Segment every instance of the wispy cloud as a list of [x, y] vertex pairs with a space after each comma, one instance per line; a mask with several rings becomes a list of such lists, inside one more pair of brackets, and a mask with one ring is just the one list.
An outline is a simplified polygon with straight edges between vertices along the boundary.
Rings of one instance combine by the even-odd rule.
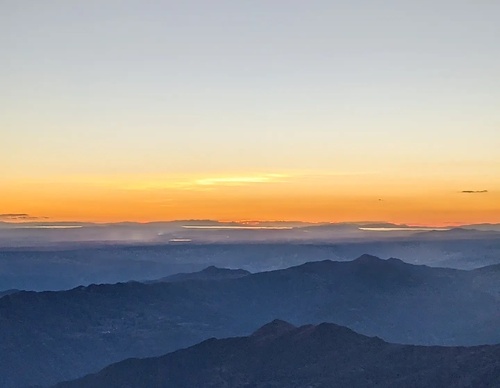
[[[374, 175], [378, 172], [368, 171], [329, 171], [325, 172], [297, 171], [281, 173], [275, 172], [265, 173], [261, 172], [234, 174], [227, 174], [200, 176], [153, 176], [148, 178], [125, 180], [119, 183], [122, 189], [127, 190], [150, 191], [212, 191], [220, 188], [241, 187], [257, 185], [290, 183], [294, 182], [306, 185], [310, 182], [323, 182], [338, 177], [356, 177]], [[111, 184], [116, 184], [113, 180]]]
[[481, 194], [488, 193], [488, 190], [462, 190], [461, 193], [464, 194]]
[[208, 186], [214, 186], [218, 185], [227, 186], [239, 186], [251, 184], [265, 183], [278, 182], [284, 182], [288, 175], [282, 174], [265, 174], [261, 175], [240, 176], [232, 177], [220, 177], [199, 179], [195, 181], [195, 185]]
[[204, 191], [213, 189], [222, 186], [243, 186], [256, 184], [285, 182], [290, 175], [284, 174], [271, 173], [267, 174], [255, 174], [232, 176], [220, 176], [197, 178], [189, 178], [173, 180], [163, 179], [160, 178], [145, 182], [141, 182], [125, 186], [126, 189], [131, 190], [199, 190]]

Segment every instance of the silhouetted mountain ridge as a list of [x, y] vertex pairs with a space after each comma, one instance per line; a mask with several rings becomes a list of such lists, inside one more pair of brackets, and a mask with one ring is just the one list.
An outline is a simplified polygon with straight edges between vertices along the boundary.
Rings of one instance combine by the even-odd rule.
[[158, 358], [131, 359], [109, 366], [98, 373], [75, 381], [57, 384], [55, 388], [123, 388], [145, 386], [153, 388], [174, 387], [184, 388], [197, 387], [253, 387], [257, 388], [274, 387], [386, 387], [492, 387], [500, 384], [500, 346], [456, 347], [430, 347], [390, 344], [378, 338], [366, 337], [344, 327], [329, 323], [296, 327], [279, 319], [262, 327], [249, 337], [231, 338], [219, 340], [211, 339], [187, 349], [177, 351]]

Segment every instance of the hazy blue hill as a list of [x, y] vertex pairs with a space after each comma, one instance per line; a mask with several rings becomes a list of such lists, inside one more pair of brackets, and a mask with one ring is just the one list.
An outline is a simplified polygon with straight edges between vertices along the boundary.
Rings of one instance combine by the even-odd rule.
[[[252, 272], [258, 272], [290, 267], [308, 262], [328, 259], [340, 261], [349, 260], [366, 252], [385, 258], [398, 257], [409, 263], [453, 268], [470, 269], [500, 263], [500, 238], [489, 237], [462, 239], [450, 236], [443, 232], [436, 232], [438, 237], [418, 240], [414, 237], [403, 239], [379, 238], [387, 232], [372, 232], [373, 240], [363, 240], [347, 243], [331, 242], [287, 243], [267, 242], [263, 243], [187, 244], [144, 244], [138, 245], [86, 243], [37, 248], [0, 248], [0, 290], [17, 289], [40, 291], [69, 289], [80, 285], [148, 280], [153, 280], [178, 273], [197, 272], [211, 265], [222, 268], [239, 268]], [[333, 238], [335, 231], [325, 233]]]
[[471, 271], [473, 278], [473, 282], [474, 286], [481, 290], [488, 292], [499, 300], [500, 300], [500, 264], [497, 264], [476, 269]]
[[500, 281], [494, 274], [478, 282], [477, 271], [466, 271], [410, 265], [396, 259], [384, 260], [365, 255], [351, 262], [320, 261], [280, 270], [251, 274], [240, 278], [205, 281], [192, 280], [146, 284], [134, 282], [82, 287], [60, 292], [20, 292], [0, 298], [0, 353], [3, 357], [0, 363], [0, 386], [7, 388], [33, 384], [48, 384], [81, 376], [126, 358], [156, 356], [194, 344], [207, 338], [244, 335], [277, 317], [296, 324], [332, 322], [346, 326], [366, 335], [375, 335], [392, 342], [419, 344], [463, 345], [500, 343], [499, 318], [500, 300], [490, 292]]
[[238, 278], [246, 276], [250, 274], [250, 272], [245, 270], [240, 269], [236, 269], [220, 268], [214, 266], [210, 266], [198, 272], [180, 273], [172, 275], [158, 279], [150, 281], [146, 281], [145, 283], [167, 282], [174, 282], [190, 280], [218, 280], [227, 279]]
[[500, 223], [481, 223], [483, 224], [478, 224], [462, 225], [462, 228], [489, 231], [495, 231], [500, 232]]
[[391, 344], [376, 338], [363, 336], [344, 327], [328, 323], [296, 327], [286, 322], [276, 320], [262, 327], [251, 336], [218, 340], [210, 339], [195, 346], [156, 358], [131, 359], [112, 365], [97, 373], [75, 381], [57, 384], [56, 388], [119, 388], [146, 386], [151, 388], [174, 387], [182, 388], [195, 387], [298, 387], [435, 387], [492, 387], [500, 385], [500, 346], [456, 347], [429, 347]]
[[337, 258], [334, 246], [327, 244], [282, 244], [199, 244], [177, 245], [108, 245], [98, 244], [67, 247], [26, 249], [0, 249], [0, 290], [11, 289], [20, 289], [37, 291], [70, 289], [80, 285], [86, 285], [94, 283], [108, 283], [125, 282], [131, 280], [153, 280], [174, 274], [199, 271], [211, 265], [226, 268], [240, 268], [253, 272], [287, 267], [314, 260]]

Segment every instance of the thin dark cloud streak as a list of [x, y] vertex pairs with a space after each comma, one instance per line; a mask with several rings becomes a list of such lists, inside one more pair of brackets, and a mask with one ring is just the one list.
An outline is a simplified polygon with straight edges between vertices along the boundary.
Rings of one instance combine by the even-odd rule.
[[461, 193], [464, 194], [483, 194], [488, 193], [488, 190], [462, 190]]

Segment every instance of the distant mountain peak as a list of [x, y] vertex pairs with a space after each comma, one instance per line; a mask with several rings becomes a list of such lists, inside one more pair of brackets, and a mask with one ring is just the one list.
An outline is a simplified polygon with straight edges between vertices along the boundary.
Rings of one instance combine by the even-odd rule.
[[275, 338], [292, 331], [297, 329], [297, 327], [285, 321], [278, 319], [276, 319], [271, 322], [263, 326], [257, 330], [252, 334], [252, 337], [267, 338]]
[[407, 263], [400, 259], [392, 257], [387, 259], [382, 259], [376, 256], [371, 255], [365, 254], [352, 261], [353, 263], [357, 263], [363, 266], [375, 266], [383, 268], [397, 268], [404, 267], [413, 268], [417, 267], [416, 265]]
[[368, 254], [364, 254], [352, 261], [359, 263], [366, 263], [383, 262], [384, 260], [376, 256]]
[[349, 261], [337, 261], [327, 260], [307, 262], [293, 268], [298, 271], [312, 273], [326, 273], [339, 268], [338, 265], [344, 266], [350, 268], [357, 269], [361, 269], [361, 268], [382, 270], [386, 268], [402, 267], [405, 266], [409, 268], [417, 266], [405, 262], [396, 258], [383, 259], [373, 255], [368, 254], [364, 254], [353, 260]]
[[211, 272], [218, 271], [223, 268], [220, 268], [213, 265], [211, 265], [202, 270], [202, 272]]

